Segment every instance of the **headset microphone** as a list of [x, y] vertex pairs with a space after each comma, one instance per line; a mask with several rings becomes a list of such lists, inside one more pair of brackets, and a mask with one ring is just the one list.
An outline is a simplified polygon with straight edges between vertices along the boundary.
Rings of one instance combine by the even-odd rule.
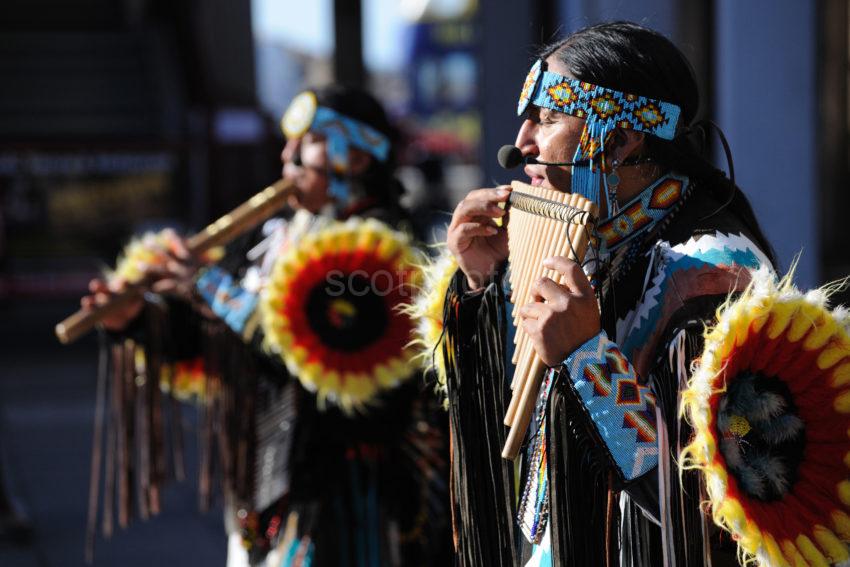
[[513, 169], [525, 162], [521, 151], [518, 147], [511, 145], [503, 145], [498, 151], [497, 156], [497, 160], [501, 167], [508, 170]]
[[498, 163], [505, 169], [513, 169], [522, 164], [536, 164], [548, 166], [581, 166], [590, 164], [589, 160], [582, 160], [574, 162], [546, 162], [538, 160], [533, 157], [523, 157], [522, 152], [518, 147], [511, 145], [504, 145], [499, 150], [497, 156]]

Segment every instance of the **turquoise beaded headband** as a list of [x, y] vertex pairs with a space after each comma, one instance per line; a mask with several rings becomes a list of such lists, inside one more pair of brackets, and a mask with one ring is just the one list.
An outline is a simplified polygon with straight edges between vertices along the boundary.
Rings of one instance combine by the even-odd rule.
[[598, 156], [604, 167], [604, 149], [607, 138], [615, 128], [630, 129], [669, 140], [674, 137], [681, 109], [675, 104], [626, 93], [563, 76], [545, 69], [545, 62], [539, 59], [531, 68], [526, 78], [518, 101], [517, 114], [522, 115], [530, 104], [586, 119], [585, 127], [574, 156], [574, 162], [587, 161], [587, 166], [574, 165], [572, 179], [572, 190], [599, 204], [600, 173], [593, 160]]
[[361, 121], [346, 116], [332, 109], [318, 105], [315, 94], [306, 90], [294, 98], [281, 121], [282, 129], [287, 138], [293, 139], [304, 135], [308, 130], [324, 135], [327, 139], [327, 151], [332, 174], [330, 182], [329, 192], [343, 206], [347, 205], [352, 197], [345, 176], [348, 172], [348, 150], [352, 147], [365, 151], [381, 162], [386, 162], [390, 148], [389, 138]]
[[518, 104], [517, 112], [520, 116], [530, 104], [555, 110], [591, 121], [607, 123], [615, 127], [639, 131], [669, 140], [674, 137], [680, 110], [677, 105], [636, 95], [628, 94], [563, 76], [553, 72], [542, 70], [542, 61], [538, 60], [529, 72], [523, 87]]

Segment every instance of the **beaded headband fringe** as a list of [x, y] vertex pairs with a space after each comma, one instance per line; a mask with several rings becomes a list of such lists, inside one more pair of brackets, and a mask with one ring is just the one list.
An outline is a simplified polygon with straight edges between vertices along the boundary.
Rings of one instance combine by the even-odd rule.
[[311, 91], [305, 91], [295, 97], [281, 120], [281, 127], [287, 138], [296, 138], [305, 134], [308, 130], [324, 135], [327, 139], [327, 149], [331, 174], [329, 192], [341, 205], [347, 205], [351, 199], [350, 188], [345, 178], [349, 167], [348, 158], [349, 148], [356, 148], [365, 151], [381, 162], [386, 161], [390, 148], [390, 142], [386, 136], [363, 122], [344, 115], [330, 108], [318, 105], [315, 94]]
[[539, 59], [531, 68], [526, 78], [518, 101], [517, 114], [522, 115], [530, 104], [586, 119], [585, 127], [573, 158], [574, 162], [587, 161], [588, 165], [573, 165], [572, 192], [580, 194], [601, 206], [600, 181], [604, 182], [607, 194], [607, 179], [600, 174], [606, 171], [605, 154], [605, 145], [612, 132], [617, 128], [634, 130], [669, 140], [674, 137], [681, 110], [674, 104], [637, 95], [622, 92], [563, 76], [547, 70], [545, 61]]

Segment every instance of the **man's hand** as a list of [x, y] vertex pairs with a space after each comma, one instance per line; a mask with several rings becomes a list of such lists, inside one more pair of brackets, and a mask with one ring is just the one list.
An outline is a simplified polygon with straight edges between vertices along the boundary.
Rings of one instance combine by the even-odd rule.
[[[155, 247], [156, 255], [161, 260], [154, 264], [140, 264], [136, 266], [141, 273], [137, 285], [159, 293], [173, 295], [190, 302], [193, 298], [194, 284], [194, 276], [198, 268], [197, 264], [187, 248], [184, 240], [172, 232], [167, 235], [168, 247], [158, 244], [150, 244]], [[91, 280], [89, 287], [90, 294], [81, 299], [82, 309], [93, 309], [108, 302], [111, 296], [125, 291], [128, 284], [124, 278], [116, 277], [108, 282], [98, 278]], [[111, 331], [121, 331], [141, 312], [144, 302], [141, 296], [119, 309], [106, 315], [101, 321], [104, 327]]]
[[457, 260], [460, 268], [466, 276], [471, 289], [477, 289], [483, 286], [495, 270], [496, 266], [508, 257], [508, 245], [506, 228], [497, 226], [495, 219], [503, 217], [507, 212], [498, 204], [506, 202], [510, 193], [510, 186], [489, 189], [481, 189], [472, 191], [459, 203], [454, 212], [447, 236], [448, 247]]
[[153, 292], [163, 294], [172, 295], [191, 303], [194, 296], [194, 277], [199, 267], [195, 259], [187, 249], [185, 240], [172, 233], [169, 239], [169, 247], [165, 252], [165, 262], [161, 265], [145, 267], [146, 281], [151, 282], [150, 287]]
[[[126, 282], [120, 278], [116, 278], [108, 283], [104, 279], [96, 278], [89, 281], [89, 288], [90, 294], [81, 298], [81, 307], [85, 310], [92, 310], [96, 307], [107, 303], [113, 295], [123, 292], [126, 288]], [[138, 316], [142, 309], [145, 300], [140, 296], [126, 304], [120, 309], [114, 310], [101, 319], [101, 324], [108, 330], [115, 332], [122, 331], [134, 319]]]
[[529, 336], [538, 355], [547, 366], [555, 366], [562, 363], [565, 358], [585, 342], [600, 332], [601, 327], [599, 310], [595, 294], [580, 266], [575, 262], [563, 257], [553, 257], [544, 261], [543, 265], [547, 268], [552, 269], [563, 276], [563, 284], [559, 284], [547, 277], [540, 278], [533, 286], [531, 291], [534, 302], [525, 305], [520, 310], [523, 328]]

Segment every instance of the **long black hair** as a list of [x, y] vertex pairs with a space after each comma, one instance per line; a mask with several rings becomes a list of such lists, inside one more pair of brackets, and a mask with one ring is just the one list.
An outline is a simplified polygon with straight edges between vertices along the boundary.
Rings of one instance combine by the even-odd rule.
[[381, 103], [372, 95], [359, 87], [337, 84], [312, 89], [319, 105], [332, 109], [350, 118], [363, 122], [386, 136], [390, 142], [390, 149], [387, 159], [382, 162], [374, 159], [365, 172], [352, 178], [352, 181], [359, 184], [366, 195], [375, 199], [379, 205], [396, 209], [403, 188], [395, 177], [397, 146], [400, 139], [399, 132], [389, 119]]
[[[672, 169], [687, 175], [699, 185], [713, 192], [722, 205], [714, 211], [706, 211], [708, 217], [726, 208], [736, 214], [760, 247], [775, 265], [775, 255], [757, 220], [749, 202], [741, 190], [722, 172], [703, 157], [707, 135], [706, 123], [701, 122], [691, 127], [699, 108], [699, 92], [693, 68], [682, 52], [662, 34], [632, 22], [618, 21], [598, 24], [578, 31], [566, 38], [543, 47], [538, 56], [544, 60], [554, 56], [577, 79], [620, 91], [662, 100], [678, 105], [681, 110], [677, 135], [671, 142], [648, 135], [645, 139], [647, 153], [666, 169]], [[730, 172], [733, 171], [730, 157]]]

